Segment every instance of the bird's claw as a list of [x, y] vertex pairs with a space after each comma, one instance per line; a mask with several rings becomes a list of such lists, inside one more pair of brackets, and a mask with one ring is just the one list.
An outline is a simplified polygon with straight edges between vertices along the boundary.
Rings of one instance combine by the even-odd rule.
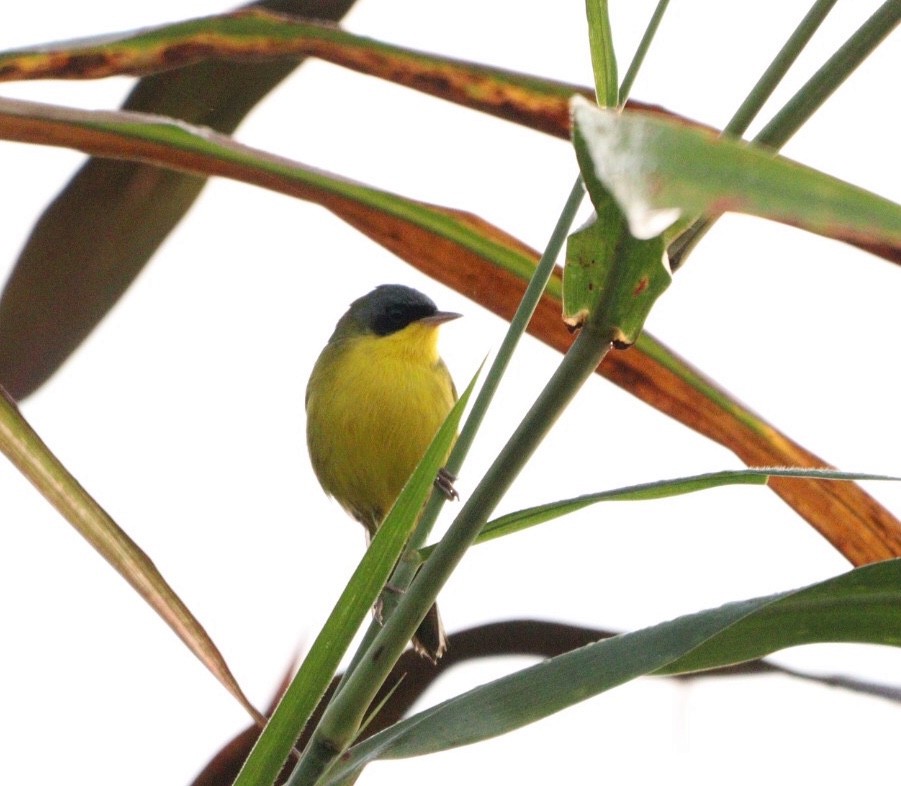
[[459, 495], [453, 485], [456, 480], [456, 476], [451, 473], [445, 467], [441, 467], [438, 471], [434, 484], [437, 489], [442, 493], [447, 500], [451, 501], [459, 499]]

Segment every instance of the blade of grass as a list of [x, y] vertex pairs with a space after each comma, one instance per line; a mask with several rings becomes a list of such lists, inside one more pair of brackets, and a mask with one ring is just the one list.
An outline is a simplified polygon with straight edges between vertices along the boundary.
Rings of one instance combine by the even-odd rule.
[[[545, 504], [511, 513], [489, 522], [474, 543], [482, 543], [550, 521], [601, 502], [616, 501], [639, 501], [654, 500], [687, 494], [730, 485], [766, 485], [772, 477], [842, 481], [897, 481], [901, 478], [863, 473], [841, 472], [829, 469], [774, 468], [770, 467], [723, 471], [651, 482], [605, 491], [587, 494], [565, 500]], [[419, 551], [424, 560], [435, 546]]]
[[351, 748], [325, 782], [334, 784], [360, 771], [365, 764], [378, 758], [399, 758], [446, 750], [497, 736], [541, 719], [644, 674], [672, 674], [740, 662], [790, 646], [809, 643], [835, 641], [901, 645], [901, 561], [893, 560], [862, 568], [801, 589], [727, 605], [584, 646], [479, 687], [409, 718]]
[[[391, 698], [361, 736], [361, 740], [389, 728], [403, 719], [413, 705], [436, 680], [438, 675], [459, 664], [478, 658], [508, 655], [532, 656], [538, 658], [549, 658], [619, 634], [608, 630], [531, 619], [523, 620], [516, 619], [482, 625], [449, 634], [449, 651], [435, 667], [409, 651], [404, 654], [388, 681], [391, 687], [377, 697], [377, 703], [391, 690]], [[835, 675], [819, 675], [784, 667], [765, 660], [756, 660], [701, 672], [672, 675], [674, 679], [684, 683], [704, 679], [768, 676], [778, 675], [864, 696], [870, 696], [901, 704], [901, 690], [891, 685]], [[219, 786], [232, 783], [260, 730], [255, 727], [250, 727], [225, 744], [193, 782], [190, 786]]]
[[[348, 32], [334, 26], [255, 9], [202, 18], [97, 40], [64, 42], [0, 54], [0, 81], [30, 79], [97, 79], [119, 74], [142, 74], [160, 72], [168, 79], [173, 62], [195, 67], [215, 59], [219, 61], [253, 61], [244, 68], [258, 68], [273, 60], [282, 68], [302, 57], [315, 57], [352, 70], [391, 81], [437, 97], [535, 128], [562, 138], [568, 138], [568, 99], [575, 93], [592, 96], [590, 88], [400, 47]], [[196, 112], [204, 111], [208, 103], [199, 100]], [[184, 117], [193, 122], [202, 122], [201, 118]], [[125, 107], [150, 111], [152, 107]], [[159, 114], [170, 114], [160, 105]]]
[[896, 0], [886, 0], [880, 8], [851, 36], [777, 113], [755, 137], [755, 142], [777, 149], [783, 146], [791, 137], [857, 68], [894, 30], [901, 22], [901, 4]]
[[668, 6], [670, 0], [658, 0], [657, 5], [627, 70], [619, 89], [619, 105], [625, 104], [631, 92], [632, 87], [643, 62]]
[[777, 86], [835, 5], [838, 0], [817, 0], [812, 6], [740, 106], [723, 131], [726, 136], [742, 136]]
[[[384, 587], [405, 546], [440, 467], [453, 441], [459, 422], [476, 382], [474, 377], [451, 411], [370, 544], [299, 669], [279, 702], [241, 770], [234, 786], [257, 786], [274, 783], [290, 754], [295, 741], [327, 689], [342, 657], [363, 620]], [[408, 642], [420, 620], [415, 620], [409, 626]]]
[[891, 201], [810, 168], [741, 141], [686, 128], [672, 121], [599, 109], [577, 97], [572, 104], [577, 133], [586, 140], [597, 175], [617, 201], [629, 220], [630, 229], [637, 237], [649, 237], [669, 227], [681, 217], [713, 212], [740, 212], [790, 224], [827, 237], [853, 239], [865, 243], [901, 245], [901, 207]]
[[[68, 110], [0, 99], [0, 137], [71, 147], [106, 156], [132, 156], [158, 165], [206, 175], [215, 174], [258, 185], [319, 204], [427, 275], [468, 296], [507, 321], [515, 313], [539, 254], [491, 224], [464, 212], [413, 201], [244, 147], [205, 131], [184, 144], [185, 126], [176, 127], [171, 136], [158, 132], [159, 118], [115, 112], [106, 127], [103, 113]], [[612, 354], [598, 372], [647, 403], [732, 450], [749, 466], [822, 466], [828, 462], [801, 447], [735, 399], [645, 331], [630, 352]], [[774, 479], [770, 486], [855, 565], [901, 555], [901, 523], [855, 484], [840, 485], [811, 481], [780, 482]], [[529, 324], [529, 332], [562, 353], [570, 346], [573, 337], [561, 320], [561, 280], [555, 273]]]
[[588, 29], [589, 45], [594, 77], [596, 102], [600, 107], [615, 107], [619, 102], [618, 76], [608, 9], [606, 0], [585, 0]]
[[0, 387], [0, 449], [13, 464], [82, 536], [140, 595], [216, 678], [238, 701], [258, 724], [265, 721], [242, 691], [221, 654], [200, 623], [165, 580], [151, 560], [72, 476], [22, 416], [12, 399]]

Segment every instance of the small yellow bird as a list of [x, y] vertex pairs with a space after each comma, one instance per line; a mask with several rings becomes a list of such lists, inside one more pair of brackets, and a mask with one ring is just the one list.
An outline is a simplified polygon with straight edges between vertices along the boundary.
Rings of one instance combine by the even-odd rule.
[[[367, 540], [374, 535], [456, 400], [454, 383], [437, 350], [438, 327], [461, 314], [439, 311], [433, 301], [415, 289], [400, 285], [382, 285], [353, 302], [341, 319], [315, 364], [306, 390], [307, 442], [313, 468], [322, 488], [366, 528]], [[444, 653], [447, 644], [436, 605], [431, 608], [413, 638], [414, 649], [434, 662]]]

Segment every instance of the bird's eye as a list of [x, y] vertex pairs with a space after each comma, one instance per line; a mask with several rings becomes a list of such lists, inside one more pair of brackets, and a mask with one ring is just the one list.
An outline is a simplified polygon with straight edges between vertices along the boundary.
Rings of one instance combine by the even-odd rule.
[[372, 323], [372, 327], [375, 333], [382, 336], [391, 334], [401, 330], [407, 326], [416, 317], [402, 304], [389, 304], [382, 308]]
[[389, 324], [395, 329], [399, 329], [406, 326], [409, 320], [409, 316], [406, 309], [400, 306], [392, 305], [387, 309], [387, 316]]

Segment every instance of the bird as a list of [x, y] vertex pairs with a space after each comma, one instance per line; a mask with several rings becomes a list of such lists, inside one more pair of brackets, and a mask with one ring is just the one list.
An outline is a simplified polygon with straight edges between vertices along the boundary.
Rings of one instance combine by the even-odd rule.
[[[368, 545], [458, 397], [451, 375], [438, 352], [438, 327], [462, 315], [440, 310], [430, 298], [409, 286], [385, 283], [353, 301], [339, 321], [313, 367], [305, 395], [307, 444], [313, 470], [323, 490], [365, 527]], [[446, 637], [436, 604], [432, 606], [411, 640], [415, 650], [435, 664], [447, 648]], [[451, 485], [439, 482], [454, 479], [441, 473], [435, 483], [449, 496], [457, 496]]]

